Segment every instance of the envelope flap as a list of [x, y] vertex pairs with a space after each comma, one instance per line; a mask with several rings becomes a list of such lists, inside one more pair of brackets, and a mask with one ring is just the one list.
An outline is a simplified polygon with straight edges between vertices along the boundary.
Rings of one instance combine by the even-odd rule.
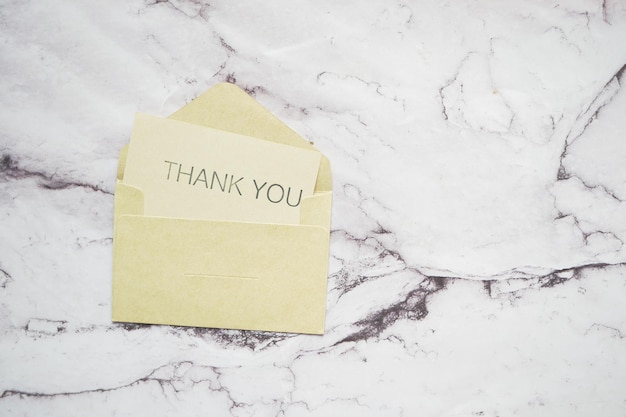
[[118, 181], [115, 188], [114, 203], [114, 218], [117, 219], [123, 215], [142, 215], [144, 212], [144, 195], [141, 189], [124, 184]]
[[318, 192], [311, 196], [303, 198], [300, 209], [300, 224], [303, 225], [323, 226], [328, 232], [330, 230], [332, 197], [332, 193], [329, 191], [327, 192]]
[[[233, 132], [283, 144], [311, 150], [316, 150], [314, 146], [301, 137], [241, 89], [233, 84], [227, 83], [219, 83], [170, 116], [173, 119]], [[329, 160], [322, 154], [315, 191], [332, 191], [332, 181]]]
[[243, 90], [231, 83], [219, 83], [171, 115], [169, 118], [229, 131], [291, 146], [299, 147], [310, 150], [316, 150], [313, 146], [301, 137], [251, 97]]

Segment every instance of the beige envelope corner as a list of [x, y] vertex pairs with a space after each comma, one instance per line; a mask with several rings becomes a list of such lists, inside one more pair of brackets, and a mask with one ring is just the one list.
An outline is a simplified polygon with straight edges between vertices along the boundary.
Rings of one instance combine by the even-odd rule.
[[[301, 225], [284, 225], [210, 221], [143, 216], [143, 191], [123, 183], [127, 147], [120, 154], [115, 195], [112, 310], [112, 321], [317, 334], [324, 334], [332, 188], [330, 165], [326, 157], [322, 156], [314, 195], [301, 201]], [[217, 85], [172, 115], [173, 119], [229, 131], [315, 151], [313, 146], [299, 136], [239, 88], [231, 84], [223, 83]]]

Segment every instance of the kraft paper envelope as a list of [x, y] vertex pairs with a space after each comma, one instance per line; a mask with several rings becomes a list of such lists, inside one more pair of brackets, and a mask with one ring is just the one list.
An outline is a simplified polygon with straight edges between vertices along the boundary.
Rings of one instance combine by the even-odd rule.
[[[324, 334], [330, 221], [332, 191], [330, 166], [327, 158], [322, 156], [313, 195], [302, 199], [300, 207], [300, 225], [221, 221], [145, 216], [142, 190], [123, 183], [127, 151], [127, 147], [121, 151], [118, 167], [118, 180], [115, 193], [112, 309], [112, 321], [318, 334]], [[216, 86], [172, 115], [172, 119], [311, 150], [315, 149], [239, 88], [231, 84], [223, 83]]]

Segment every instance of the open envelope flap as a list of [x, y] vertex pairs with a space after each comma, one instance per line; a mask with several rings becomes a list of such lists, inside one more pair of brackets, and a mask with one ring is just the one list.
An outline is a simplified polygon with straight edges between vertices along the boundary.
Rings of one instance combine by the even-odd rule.
[[314, 225], [324, 227], [328, 232], [330, 229], [332, 202], [332, 192], [328, 191], [326, 192], [317, 192], [312, 196], [303, 198], [300, 207], [300, 225]]
[[326, 299], [326, 279], [328, 251], [328, 232], [320, 227], [310, 226], [201, 221], [195, 220], [137, 216], [122, 216], [117, 219], [114, 253], [113, 280], [113, 321], [173, 324], [179, 325], [323, 334]]
[[[216, 85], [173, 114], [168, 118], [228, 131], [309, 150], [317, 150], [314, 146], [301, 137], [250, 96], [243, 90], [231, 83], [221, 83]], [[315, 191], [332, 191], [332, 180], [329, 160], [322, 154], [316, 184]]]

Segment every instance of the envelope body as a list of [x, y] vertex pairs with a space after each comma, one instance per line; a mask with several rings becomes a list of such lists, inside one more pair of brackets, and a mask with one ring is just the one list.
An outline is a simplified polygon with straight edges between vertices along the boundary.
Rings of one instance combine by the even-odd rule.
[[[301, 207], [301, 223], [296, 225], [244, 222], [235, 222], [144, 216], [143, 190], [123, 183], [127, 148], [120, 155], [115, 196], [112, 309], [112, 321], [317, 334], [324, 334], [331, 203], [332, 197], [329, 161], [323, 156], [313, 196], [302, 199]], [[223, 83], [216, 86], [171, 116], [174, 119], [313, 150], [312, 145], [306, 142], [240, 89], [232, 84]]]

